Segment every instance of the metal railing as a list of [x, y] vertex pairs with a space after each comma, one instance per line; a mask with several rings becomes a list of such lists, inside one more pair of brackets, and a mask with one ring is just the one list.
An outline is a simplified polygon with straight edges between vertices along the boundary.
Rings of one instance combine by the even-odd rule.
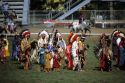
[[82, 1], [84, 0], [77, 0], [73, 2], [73, 0], [69, 0], [62, 5], [64, 8], [65, 9], [61, 11], [57, 10], [52, 11], [54, 10], [50, 11], [44, 10], [39, 10], [35, 11], [37, 10], [30, 11], [30, 21], [29, 19], [30, 23], [33, 23], [31, 24], [36, 23], [41, 23], [42, 20], [49, 19], [54, 19], [68, 11], [72, 8], [74, 7]]
[[[77, 21], [79, 20], [79, 17], [81, 13], [82, 12], [84, 16], [84, 19], [94, 20], [95, 25], [96, 24], [100, 24], [98, 25], [102, 27], [107, 27], [117, 25], [121, 25], [119, 26], [124, 27], [125, 25], [125, 10], [80, 10], [82, 11], [77, 11], [64, 19], [63, 21], [64, 23], [66, 19], [67, 20], [70, 20], [65, 22], [71, 22], [78, 20]], [[52, 14], [47, 12], [48, 11], [40, 11], [42, 10], [37, 11], [33, 10], [35, 11], [30, 11], [29, 20], [30, 24], [43, 24], [41, 23], [45, 20], [51, 20], [52, 16], [53, 15], [49, 15]]]
[[[68, 20], [66, 19], [71, 20], [78, 20], [78, 19], [80, 15], [82, 11], [83, 12], [83, 14], [86, 20], [87, 19], [92, 19], [100, 21], [104, 20], [102, 21], [107, 20], [125, 20], [125, 10], [111, 10], [113, 11], [109, 10], [81, 10], [81, 11], [77, 11], [66, 18], [64, 19]], [[34, 23], [41, 23], [41, 21], [49, 19], [53, 18], [52, 17], [51, 13], [48, 13], [48, 11], [36, 10], [32, 10], [34, 11], [30, 11], [29, 20], [31, 24]], [[54, 12], [58, 12], [60, 11], [56, 11]], [[60, 13], [62, 12], [61, 10]]]
[[64, 7], [64, 10], [60, 11], [52, 12], [54, 11], [50, 12], [51, 14], [51, 19], [54, 19], [68, 11], [77, 5], [79, 4], [77, 3], [79, 3], [84, 0], [78, 0], [74, 2], [71, 0], [70, 0], [65, 3], [63, 4], [65, 5], [61, 5]]

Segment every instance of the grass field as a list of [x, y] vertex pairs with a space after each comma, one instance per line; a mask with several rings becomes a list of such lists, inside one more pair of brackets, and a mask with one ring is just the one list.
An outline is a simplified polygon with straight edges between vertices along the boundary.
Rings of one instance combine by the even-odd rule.
[[[26, 71], [22, 69], [19, 69], [19, 64], [15, 61], [10, 61], [9, 57], [8, 60], [6, 64], [1, 64], [0, 62], [0, 83], [125, 83], [125, 71], [123, 70], [118, 70], [117, 68], [113, 67], [113, 70], [110, 72], [104, 72], [98, 71], [97, 67], [98, 67], [99, 62], [98, 61], [95, 57], [93, 53], [93, 47], [97, 41], [98, 36], [91, 36], [87, 38], [86, 43], [90, 45], [90, 47], [88, 51], [87, 60], [87, 62], [85, 66], [85, 71], [79, 72], [68, 70], [64, 69], [59, 72], [49, 72], [51, 73], [40, 72], [39, 68], [40, 69], [38, 64], [34, 64], [32, 70]], [[114, 30], [112, 29], [108, 29], [92, 28], [92, 33], [110, 33]], [[36, 33], [36, 32], [40, 32], [41, 30], [46, 29], [39, 26], [30, 26], [30, 31]], [[65, 28], [59, 28], [57, 29], [61, 32], [69, 32], [69, 29]], [[52, 28], [47, 28], [47, 29], [50, 33], [52, 30]], [[36, 38], [36, 35], [32, 35], [32, 39]], [[120, 29], [123, 31], [125, 31], [125, 29], [123, 28]], [[19, 30], [19, 31], [23, 28], [21, 28], [17, 30]], [[63, 37], [67, 38], [64, 36], [63, 36]], [[11, 43], [11, 40], [10, 41]], [[11, 49], [10, 50], [11, 52]], [[113, 63], [114, 65], [114, 62]]]
[[[97, 40], [97, 37], [93, 36], [87, 38], [86, 43], [90, 45], [90, 47], [88, 51], [87, 60], [87, 62], [85, 66], [85, 71], [77, 72], [78, 71], [73, 71], [64, 69], [59, 72], [51, 72], [47, 73], [43, 72], [40, 72], [39, 67], [39, 65], [35, 64], [33, 65], [33, 69], [28, 71], [22, 70], [24, 69], [19, 69], [19, 64], [15, 61], [10, 61], [9, 57], [7, 63], [3, 64], [0, 63], [0, 83], [125, 83], [125, 71], [123, 70], [118, 70], [117, 68], [113, 67], [113, 70], [110, 72], [104, 72], [98, 71], [97, 67], [99, 62], [98, 61], [95, 57], [93, 53], [93, 47], [95, 44]], [[114, 62], [113, 63], [114, 65]]]

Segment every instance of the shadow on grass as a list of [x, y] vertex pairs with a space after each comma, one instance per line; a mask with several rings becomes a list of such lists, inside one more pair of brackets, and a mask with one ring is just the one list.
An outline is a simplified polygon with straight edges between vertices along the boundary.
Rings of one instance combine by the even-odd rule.
[[119, 69], [125, 71], [125, 66], [121, 66], [123, 67], [119, 67]]
[[99, 71], [100, 71], [99, 67], [94, 67], [94, 69], [92, 70]]

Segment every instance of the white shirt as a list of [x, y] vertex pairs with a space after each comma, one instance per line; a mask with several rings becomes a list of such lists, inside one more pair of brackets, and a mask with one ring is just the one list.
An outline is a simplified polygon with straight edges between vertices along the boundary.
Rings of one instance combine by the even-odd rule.
[[72, 53], [73, 57], [76, 57], [77, 56], [76, 52], [78, 49], [78, 42], [76, 41], [74, 41], [72, 45]]
[[3, 7], [3, 11], [8, 11], [9, 6], [7, 5], [9, 4], [4, 4]]
[[38, 47], [43, 47], [44, 44], [47, 44], [47, 40], [45, 39], [40, 38], [38, 41]]
[[117, 45], [118, 47], [121, 41], [121, 38], [119, 38], [115, 41], [117, 42]]

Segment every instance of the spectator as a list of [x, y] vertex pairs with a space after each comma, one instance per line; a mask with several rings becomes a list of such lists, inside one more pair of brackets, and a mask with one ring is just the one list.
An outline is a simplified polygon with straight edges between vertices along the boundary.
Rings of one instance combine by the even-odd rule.
[[60, 11], [64, 11], [64, 6], [61, 4], [58, 5], [58, 10]]
[[82, 24], [85, 19], [83, 14], [81, 14], [79, 18], [79, 24]]
[[2, 11], [5, 17], [5, 19], [8, 18], [9, 14], [8, 10], [9, 6], [8, 3], [4, 3], [3, 5], [2, 3]]
[[17, 17], [16, 13], [13, 9], [12, 11], [10, 11], [8, 16], [8, 20], [15, 21], [13, 20], [17, 18]]
[[55, 10], [58, 6], [60, 1], [58, 0], [54, 0], [53, 3], [53, 7]]

